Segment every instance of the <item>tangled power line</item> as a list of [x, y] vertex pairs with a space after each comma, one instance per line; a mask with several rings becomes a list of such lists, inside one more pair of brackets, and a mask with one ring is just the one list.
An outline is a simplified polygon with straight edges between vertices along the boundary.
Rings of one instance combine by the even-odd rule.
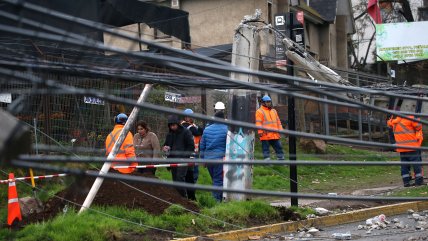
[[[418, 113], [406, 113], [390, 110], [339, 95], [336, 92], [370, 95], [378, 95], [394, 98], [400, 98], [426, 102], [428, 98], [387, 91], [381, 87], [377, 89], [340, 85], [268, 72], [243, 69], [231, 65], [223, 61], [168, 47], [157, 43], [123, 34], [98, 23], [70, 16], [29, 3], [15, 0], [3, 1], [27, 10], [40, 13], [100, 31], [128, 40], [161, 49], [178, 57], [131, 51], [105, 45], [87, 37], [67, 31], [0, 10], [0, 16], [41, 29], [37, 31], [0, 24], [0, 31], [9, 33], [32, 39], [33, 38], [69, 45], [74, 52], [87, 48], [100, 53], [108, 51], [129, 59], [131, 63], [152, 64], [156, 66], [164, 66], [185, 74], [165, 74], [117, 67], [124, 61], [113, 61], [114, 64], [107, 63], [100, 64], [95, 60], [95, 55], [90, 59], [84, 59], [94, 65], [41, 60], [26, 52], [22, 52], [0, 46], [10, 54], [0, 54], [0, 78], [8, 81], [12, 80], [38, 87], [29, 89], [27, 95], [50, 95], [69, 94], [79, 96], [93, 96], [114, 103], [118, 103], [162, 113], [182, 115], [181, 110], [148, 103], [138, 103], [134, 100], [95, 90], [79, 88], [36, 75], [32, 71], [47, 71], [66, 75], [68, 74], [127, 80], [142, 84], [151, 83], [184, 87], [202, 87], [216, 89], [244, 89], [256, 91], [265, 91], [327, 104], [375, 111], [405, 118], [410, 114], [417, 116], [428, 116]], [[100, 177], [115, 180], [141, 182], [154, 185], [160, 185], [207, 191], [217, 191], [255, 195], [287, 198], [292, 197], [313, 199], [380, 201], [411, 201], [422, 200], [427, 201], [428, 197], [389, 197], [313, 194], [224, 188], [168, 181], [111, 173], [102, 174], [93, 171], [56, 166], [51, 163], [65, 163], [78, 162], [82, 163], [109, 162], [104, 158], [94, 157], [42, 156], [21, 155], [7, 164], [18, 167], [38, 169], [57, 172], [62, 172], [78, 176]], [[190, 161], [199, 164], [262, 165], [362, 165], [377, 165], [382, 166], [412, 164], [399, 162], [311, 161], [264, 161], [260, 160], [227, 162], [220, 160], [195, 160]], [[286, 130], [281, 130], [281, 134], [352, 145], [389, 148], [396, 148], [401, 146], [384, 143], [353, 140], [325, 135]], [[252, 123], [215, 118], [198, 113], [188, 115], [196, 119], [253, 129], [272, 130], [268, 128], [261, 128]], [[249, 83], [227, 77], [217, 72], [247, 74], [274, 81], [277, 83]], [[165, 163], [164, 159], [148, 159], [140, 158], [136, 161], [143, 163]], [[191, 235], [147, 226], [123, 219], [123, 221], [146, 227], [187, 236]], [[300, 93], [297, 91], [314, 93], [320, 96], [327, 96], [327, 99]], [[176, 163], [188, 163], [189, 159], [170, 159]], [[410, 148], [412, 149], [426, 151], [428, 147]], [[419, 120], [423, 124], [428, 124], [427, 120]], [[74, 59], [79, 63], [79, 54]], [[46, 145], [47, 150], [55, 148]], [[227, 224], [238, 228], [242, 227], [232, 224]], [[116, 217], [103, 213], [107, 216]]]

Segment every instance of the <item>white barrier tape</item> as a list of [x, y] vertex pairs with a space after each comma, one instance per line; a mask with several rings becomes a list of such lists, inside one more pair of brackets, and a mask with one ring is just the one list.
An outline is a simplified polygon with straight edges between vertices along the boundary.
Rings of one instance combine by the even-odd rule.
[[199, 164], [191, 163], [181, 163], [177, 164], [168, 164], [150, 165], [146, 165], [128, 166], [114, 166], [113, 169], [117, 169], [134, 168], [150, 168], [167, 167], [174, 167], [191, 166], [196, 166]]
[[[19, 178], [3, 180], [0, 180], [0, 184], [4, 184], [9, 183], [9, 187], [10, 186], [15, 186], [15, 180], [29, 180], [32, 178], [30, 177], [19, 177]], [[66, 176], [68, 175], [64, 173], [62, 174], [45, 175], [43, 176], [34, 176], [34, 179], [44, 179], [56, 177], [61, 177]], [[13, 185], [12, 184], [13, 182]]]

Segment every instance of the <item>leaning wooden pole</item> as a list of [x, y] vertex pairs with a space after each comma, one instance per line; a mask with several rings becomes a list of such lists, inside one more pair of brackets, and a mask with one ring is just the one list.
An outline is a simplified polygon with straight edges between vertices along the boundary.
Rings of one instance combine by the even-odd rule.
[[[120, 148], [126, 136], [134, 122], [137, 117], [140, 108], [136, 106], [133, 109], [119, 136], [106, 160], [113, 160]], [[97, 177], [88, 194], [79, 212], [79, 214], [81, 213], [90, 207], [99, 189], [103, 182], [104, 178], [100, 177]], [[152, 84], [146, 84], [137, 102], [137, 104], [143, 103], [146, 99], [152, 87]], [[107, 174], [111, 166], [111, 162], [107, 162], [103, 164], [102, 168], [98, 174]]]

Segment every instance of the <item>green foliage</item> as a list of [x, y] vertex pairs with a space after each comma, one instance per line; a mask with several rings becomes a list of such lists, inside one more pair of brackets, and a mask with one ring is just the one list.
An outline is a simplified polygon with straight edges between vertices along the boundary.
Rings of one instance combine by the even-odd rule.
[[267, 203], [262, 201], [254, 200], [256, 201], [235, 202], [231, 202], [223, 203], [214, 207], [210, 209], [204, 209], [203, 212], [206, 215], [215, 217], [226, 222], [242, 225], [244, 225], [252, 219], [263, 220], [275, 220], [279, 215], [275, 208], [274, 208]]
[[301, 217], [305, 217], [310, 214], [316, 214], [315, 210], [311, 208], [305, 208], [293, 206], [290, 206], [289, 209], [294, 212], [299, 214]]
[[428, 193], [428, 186], [424, 185], [426, 186], [421, 186], [405, 188], [402, 189], [397, 191], [394, 191], [388, 194], [389, 196], [408, 197], [427, 197]]
[[164, 213], [168, 215], [181, 215], [187, 212], [181, 205], [178, 205], [174, 204], [172, 205], [165, 210]]
[[205, 208], [211, 208], [218, 204], [217, 203], [217, 202], [210, 192], [197, 191], [197, 200], [200, 207]]
[[288, 167], [281, 166], [255, 166], [253, 170], [254, 172], [254, 177], [253, 188], [256, 189], [274, 190], [281, 191], [289, 191], [289, 171]]
[[[396, 183], [400, 181], [399, 166], [348, 166], [326, 165], [303, 165], [297, 167], [298, 181], [298, 187], [300, 192], [339, 192], [357, 188], [363, 185], [372, 186], [380, 186], [389, 183]], [[298, 155], [297, 160], [310, 160], [314, 161], [321, 160], [344, 161], [388, 161], [399, 160], [398, 155], [392, 152], [388, 152], [384, 153], [359, 149], [353, 147], [337, 145], [327, 145], [327, 153], [322, 155], [318, 154], [308, 154], [298, 149]], [[254, 176], [253, 187], [256, 189], [263, 189], [281, 191], [288, 191], [290, 184], [289, 166], [254, 166]], [[261, 144], [257, 150], [257, 141], [256, 143], [256, 156], [261, 157]]]
[[120, 236], [120, 227], [125, 225], [122, 221], [109, 218], [100, 214], [89, 212], [79, 215], [73, 212], [71, 212], [65, 215], [60, 215], [49, 221], [37, 224], [27, 225], [24, 229], [17, 232], [14, 240], [20, 241], [33, 240], [68, 240], [72, 241], [87, 240], [105, 240], [114, 239]]
[[172, 180], [171, 172], [169, 171], [165, 168], [157, 168], [156, 172], [156, 176], [160, 179], [165, 180]]
[[212, 183], [212, 181], [207, 168], [203, 166], [199, 166], [199, 175], [197, 183], [199, 184], [206, 185], [211, 185]]

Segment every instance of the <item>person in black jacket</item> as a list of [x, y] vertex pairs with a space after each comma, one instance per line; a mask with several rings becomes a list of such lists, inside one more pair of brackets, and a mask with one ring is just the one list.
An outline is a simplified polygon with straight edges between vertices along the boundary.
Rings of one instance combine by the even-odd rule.
[[[163, 146], [163, 151], [167, 154], [167, 158], [189, 158], [193, 157], [194, 153], [194, 143], [192, 133], [188, 129], [181, 126], [178, 117], [174, 115], [168, 116], [168, 121], [169, 133], [167, 134], [165, 142]], [[194, 183], [193, 176], [193, 168], [185, 166], [183, 167], [172, 167], [171, 169], [172, 177], [173, 181], [182, 182]], [[196, 200], [195, 194], [194, 190], [178, 188], [177, 189], [181, 196], [185, 197], [191, 200]]]
[[[184, 120], [180, 123], [183, 127], [189, 129], [192, 134], [194, 139], [195, 149], [194, 148], [195, 154], [195, 158], [199, 158], [199, 148], [200, 140], [202, 136], [204, 129], [203, 127], [200, 127], [195, 124], [192, 118], [188, 116], [188, 114], [193, 114], [194, 112], [190, 109], [185, 109], [183, 113], [187, 115], [186, 116], [184, 116]], [[198, 178], [199, 174], [199, 168], [196, 164], [193, 168], [193, 173], [194, 183], [197, 183]], [[190, 167], [189, 170], [191, 169]]]

